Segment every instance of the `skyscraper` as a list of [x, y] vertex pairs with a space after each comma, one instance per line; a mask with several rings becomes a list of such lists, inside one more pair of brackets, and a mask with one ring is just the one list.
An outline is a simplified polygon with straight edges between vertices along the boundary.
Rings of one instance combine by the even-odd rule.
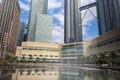
[[3, 60], [8, 56], [14, 56], [14, 55], [16, 51], [17, 38], [18, 34], [18, 30], [20, 18], [20, 11], [21, 13], [19, 5], [18, 0], [0, 0], [0, 47], [1, 51], [0, 52], [0, 56], [2, 59]]
[[17, 46], [21, 46], [22, 42], [24, 37], [25, 31], [26, 26], [24, 22], [21, 22], [20, 24], [18, 37], [17, 44]]
[[78, 42], [82, 41], [82, 31], [81, 20], [79, 8], [80, 8], [80, 0], [65, 0], [65, 14], [64, 19], [65, 17], [64, 28], [65, 26], [64, 33], [64, 37], [65, 35], [64, 40], [65, 43]]
[[52, 40], [52, 17], [48, 16], [47, 14], [48, 4], [48, 0], [32, 0], [31, 5], [30, 17], [29, 24], [28, 40], [29, 41], [34, 41], [47, 42], [51, 42]]
[[52, 23], [53, 19], [52, 21], [52, 16], [50, 16], [42, 14], [37, 14], [37, 19], [36, 28], [35, 37], [35, 41], [42, 42], [52, 42]]
[[120, 28], [120, 0], [97, 0], [98, 2], [98, 6], [97, 7], [98, 11], [98, 15], [99, 27], [99, 34], [102, 35], [111, 31], [115, 29]]

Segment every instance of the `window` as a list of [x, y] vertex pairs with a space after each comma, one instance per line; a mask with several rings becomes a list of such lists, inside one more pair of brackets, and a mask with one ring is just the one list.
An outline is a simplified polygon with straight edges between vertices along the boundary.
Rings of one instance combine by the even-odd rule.
[[53, 55], [50, 55], [50, 57], [53, 57]]
[[38, 50], [36, 47], [34, 50]]
[[48, 57], [48, 55], [45, 55], [45, 57]]
[[33, 56], [29, 54], [28, 56]]
[[57, 57], [59, 56], [54, 56]]
[[43, 49], [38, 49], [41, 51], [43, 51]]
[[40, 75], [41, 75], [41, 73], [37, 74]]
[[33, 48], [29, 48], [28, 50], [33, 50]]
[[38, 55], [33, 55], [36, 56]]
[[38, 55], [41, 57], [43, 57], [43, 55]]
[[26, 56], [26, 54], [22, 54], [22, 56]]
[[23, 48], [23, 50], [27, 50], [27, 48]]

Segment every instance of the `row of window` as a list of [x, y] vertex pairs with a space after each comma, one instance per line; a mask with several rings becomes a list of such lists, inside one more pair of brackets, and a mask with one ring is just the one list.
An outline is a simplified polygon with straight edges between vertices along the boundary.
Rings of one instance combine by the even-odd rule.
[[73, 50], [75, 51], [71, 50], [66, 50], [68, 51], [61, 51], [64, 53], [83, 53], [83, 50]]
[[[54, 73], [48, 73], [50, 74], [44, 73], [45, 74], [41, 73], [37, 73], [39, 74], [33, 73], [29, 75], [58, 75], [57, 73], [52, 74]], [[27, 75], [29, 74], [21, 74], [23, 75]]]
[[25, 56], [34, 57], [59, 57], [57, 55], [53, 56], [54, 55], [32, 55], [28, 54], [30, 55], [23, 54], [22, 56], [27, 57]]
[[[94, 44], [90, 46], [91, 49], [96, 47], [100, 47], [106, 45], [111, 44], [115, 42], [119, 42], [120, 40], [120, 38], [114, 39], [116, 38], [104, 41], [97, 43], [97, 45]], [[120, 37], [120, 36], [119, 35], [119, 37]]]
[[62, 57], [78, 57], [82, 55], [80, 55], [62, 55]]
[[115, 50], [111, 51], [98, 53], [99, 54], [106, 54], [113, 53], [117, 53], [117, 55], [120, 55], [120, 49], [117, 50], [113, 51]]
[[59, 51], [57, 50], [49, 49], [45, 49], [33, 48], [23, 48], [23, 50], [34, 50], [45, 51]]

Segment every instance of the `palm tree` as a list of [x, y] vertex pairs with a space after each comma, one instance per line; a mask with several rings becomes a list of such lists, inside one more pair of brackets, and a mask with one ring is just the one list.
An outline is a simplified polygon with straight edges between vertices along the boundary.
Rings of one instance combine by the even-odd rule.
[[37, 69], [35, 69], [35, 71], [37, 74], [39, 70]]
[[40, 59], [38, 58], [40, 57], [37, 57], [35, 62], [38, 63]]
[[109, 55], [109, 59], [113, 66], [114, 65], [117, 63], [118, 56], [115, 52], [111, 52]]
[[45, 69], [42, 69], [42, 73], [45, 73]]
[[98, 62], [99, 64], [103, 64], [106, 63], [106, 55], [101, 53], [101, 54], [98, 55]]
[[15, 57], [15, 62], [19, 61], [18, 60], [18, 57]]
[[27, 75], [30, 75], [31, 74], [31, 70], [28, 70], [27, 73]]
[[33, 61], [33, 57], [34, 56], [30, 55], [29, 56], [30, 61]]
[[42, 62], [45, 63], [46, 62], [46, 58], [43, 58]]
[[21, 56], [23, 57], [21, 58], [24, 63], [26, 62], [25, 56]]
[[23, 75], [24, 70], [20, 70], [20, 75]]
[[15, 61], [15, 58], [11, 56], [8, 56], [7, 59], [8, 62], [11, 63]]

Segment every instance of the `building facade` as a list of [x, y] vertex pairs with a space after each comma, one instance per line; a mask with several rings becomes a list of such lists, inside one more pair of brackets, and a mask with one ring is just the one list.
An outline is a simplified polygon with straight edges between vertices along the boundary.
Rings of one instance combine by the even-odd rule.
[[63, 6], [65, 6], [64, 10], [65, 8], [65, 12], [64, 19], [65, 17], [64, 25], [65, 29], [64, 27], [64, 37], [65, 35], [64, 40], [65, 43], [78, 42], [82, 41], [82, 29], [81, 20], [79, 8], [80, 8], [80, 0], [65, 0], [65, 5]]
[[79, 60], [79, 58], [83, 56], [83, 43], [81, 42], [78, 42], [76, 43], [63, 44], [62, 47], [62, 63], [64, 64], [68, 63], [66, 64], [77, 64]]
[[52, 17], [47, 15], [48, 4], [48, 0], [32, 0], [31, 5], [30, 15], [29, 26], [28, 37], [28, 41], [33, 41], [48, 42], [52, 42]]
[[18, 30], [20, 19], [20, 11], [21, 13], [19, 5], [18, 0], [2, 0], [0, 10], [0, 47], [1, 51], [0, 51], [1, 53], [0, 54], [3, 61], [7, 56], [13, 56], [15, 55], [17, 42]]
[[89, 52], [90, 50], [89, 46], [92, 44], [92, 40], [87, 40], [83, 41], [83, 56], [86, 57], [90, 56], [92, 53], [96, 53], [95, 52], [95, 50], [91, 50], [94, 51], [94, 52]]
[[97, 0], [98, 5], [97, 3], [98, 18], [99, 30], [99, 34], [102, 35], [111, 31], [117, 28], [120, 28], [120, 0]]
[[116, 29], [112, 31], [107, 33], [106, 34], [92, 40], [91, 40], [86, 48], [86, 50], [87, 50], [85, 54], [87, 54], [87, 56], [93, 55], [96, 54], [104, 54], [109, 55], [111, 53], [116, 53], [119, 57], [120, 55], [120, 44], [119, 46], [120, 42], [120, 29]]
[[[30, 38], [28, 39], [30, 42], [32, 39], [33, 41], [37, 41], [37, 42], [52, 42], [52, 22], [53, 20], [52, 20], [52, 16], [44, 15], [44, 14], [39, 14], [39, 13], [37, 14], [37, 21], [36, 21], [36, 26], [34, 27], [34, 30], [31, 31], [29, 34], [29, 36], [28, 37]], [[33, 39], [34, 39], [34, 40]]]
[[60, 60], [61, 56], [61, 44], [46, 43], [40, 42], [24, 42], [23, 41], [22, 46], [18, 47], [20, 46], [17, 47], [16, 55], [21, 61], [24, 56], [26, 60], [26, 61], [30, 61], [30, 57], [32, 57], [32, 61], [35, 61], [38, 57], [41, 61], [44, 57], [47, 61], [57, 61], [58, 62]]

